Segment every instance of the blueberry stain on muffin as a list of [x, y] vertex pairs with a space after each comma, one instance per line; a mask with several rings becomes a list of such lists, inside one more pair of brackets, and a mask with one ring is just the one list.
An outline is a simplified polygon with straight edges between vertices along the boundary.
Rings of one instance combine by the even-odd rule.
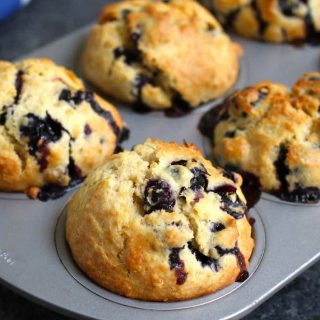
[[184, 248], [172, 248], [169, 256], [169, 260], [170, 270], [175, 270], [176, 280], [176, 284], [179, 285], [183, 285], [184, 283], [187, 279], [187, 274], [185, 270], [185, 265], [183, 260], [181, 260], [179, 255], [180, 251]]

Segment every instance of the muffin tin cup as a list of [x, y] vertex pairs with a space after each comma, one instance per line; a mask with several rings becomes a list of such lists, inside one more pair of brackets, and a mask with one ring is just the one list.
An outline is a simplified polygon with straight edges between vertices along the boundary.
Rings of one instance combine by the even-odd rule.
[[[257, 243], [251, 262], [249, 279], [241, 284], [235, 284], [214, 294], [182, 302], [164, 303], [146, 302], [125, 298], [107, 291], [88, 279], [73, 262], [64, 238], [65, 207], [74, 190], [59, 199], [45, 203], [35, 200], [31, 200], [21, 194], [0, 193], [0, 281], [29, 298], [45, 305], [57, 311], [82, 318], [108, 320], [144, 319], [163, 320], [184, 319], [188, 320], [209, 319], [238, 319], [247, 314], [320, 258], [320, 232], [319, 205], [296, 205], [282, 201], [270, 195], [263, 195], [251, 214], [258, 220], [254, 226], [254, 231]], [[289, 45], [274, 45], [258, 43], [234, 37], [243, 46], [246, 56], [241, 65], [241, 74], [235, 88], [240, 88], [261, 80], [269, 79], [291, 85], [302, 73], [319, 69], [319, 51], [313, 47], [296, 48]], [[197, 127], [201, 114], [220, 101], [214, 101], [181, 118], [167, 118], [160, 111], [143, 115], [134, 113], [127, 107], [116, 104], [131, 130], [131, 138], [123, 144], [129, 150], [135, 144], [143, 142], [149, 136], [168, 141], [174, 140], [178, 142], [186, 140], [205, 150], [202, 137]], [[90, 27], [86, 27], [28, 55], [39, 57], [45, 56], [78, 72], [80, 50], [84, 42]], [[287, 66], [283, 72], [281, 65]]]
[[202, 297], [180, 302], [150, 302], [135, 300], [118, 295], [106, 290], [93, 282], [81, 271], [72, 258], [68, 245], [65, 239], [65, 230], [66, 214], [67, 208], [64, 208], [57, 222], [55, 233], [55, 240], [57, 252], [61, 262], [72, 277], [83, 286], [92, 292], [105, 299], [122, 305], [147, 310], [168, 311], [184, 309], [196, 307], [207, 304], [225, 297], [227, 295], [238, 289], [249, 280], [257, 269], [263, 257], [265, 246], [265, 230], [257, 209], [250, 210], [250, 217], [254, 218], [255, 220], [253, 231], [255, 240], [255, 249], [250, 260], [250, 266], [248, 270], [250, 275], [246, 281], [242, 283], [235, 283], [213, 294], [207, 295]]

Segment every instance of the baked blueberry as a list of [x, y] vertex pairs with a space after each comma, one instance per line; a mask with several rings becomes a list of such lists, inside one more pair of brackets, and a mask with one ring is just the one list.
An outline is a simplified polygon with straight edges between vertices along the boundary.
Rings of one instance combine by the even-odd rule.
[[150, 213], [157, 210], [164, 210], [168, 212], [172, 212], [175, 204], [175, 200], [170, 185], [166, 181], [162, 180], [154, 179], [150, 179], [147, 183], [144, 194], [144, 201], [146, 212]]

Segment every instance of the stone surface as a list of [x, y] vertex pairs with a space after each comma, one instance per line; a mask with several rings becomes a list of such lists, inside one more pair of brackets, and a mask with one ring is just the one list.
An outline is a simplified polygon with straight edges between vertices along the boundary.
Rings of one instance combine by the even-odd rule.
[[[97, 15], [106, 0], [33, 0], [29, 6], [0, 24], [0, 59], [10, 60], [15, 59], [24, 54], [66, 34], [73, 31], [82, 26], [95, 20]], [[244, 320], [320, 320], [320, 262], [308, 270], [248, 316]], [[69, 318], [58, 314], [27, 300], [1, 285], [0, 286], [0, 320], [35, 320], [39, 319], [54, 320], [68, 320]]]

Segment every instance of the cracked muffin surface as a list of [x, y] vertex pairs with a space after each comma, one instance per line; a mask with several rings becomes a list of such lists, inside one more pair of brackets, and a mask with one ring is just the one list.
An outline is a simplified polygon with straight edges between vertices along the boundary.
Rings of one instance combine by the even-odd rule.
[[221, 105], [213, 109], [211, 123], [215, 158], [220, 165], [251, 173], [258, 177], [264, 191], [271, 192], [283, 199], [294, 202], [312, 203], [320, 201], [320, 119], [319, 115], [320, 101], [320, 73], [307, 73], [296, 82], [291, 90], [286, 86], [268, 81], [259, 83], [239, 91], [232, 95]]
[[132, 104], [137, 111], [147, 109], [164, 109], [168, 112], [174, 109], [178, 114], [189, 111], [201, 104], [220, 96], [230, 89], [237, 79], [239, 66], [238, 59], [242, 49], [230, 40], [214, 17], [204, 8], [194, 1], [190, 0], [174, 0], [166, 2], [146, 0], [133, 0], [107, 5], [101, 13], [98, 24], [94, 26], [90, 34], [84, 50], [82, 62], [84, 73], [87, 79], [106, 93], [122, 101]]
[[245, 281], [249, 275], [247, 269], [255, 241], [251, 238], [251, 227], [246, 216], [247, 209], [245, 199], [240, 188], [242, 180], [239, 175], [213, 167], [193, 145], [180, 145], [147, 138], [144, 144], [135, 146], [133, 151], [127, 151], [114, 155], [101, 167], [89, 175], [85, 182], [72, 198], [67, 210], [66, 237], [75, 261], [89, 277], [105, 288], [125, 296], [142, 300], [165, 301], [183, 300], [214, 292], [236, 281]]
[[0, 183], [0, 191], [15, 192], [26, 192], [30, 197], [45, 200], [61, 196], [67, 187], [78, 183], [94, 168], [101, 164], [107, 157], [113, 153], [117, 145], [127, 132], [116, 109], [110, 104], [101, 98], [85, 89], [81, 80], [70, 71], [62, 67], [56, 65], [48, 59], [42, 58], [31, 58], [15, 63], [0, 61]]
[[319, 44], [320, 28], [320, 3], [316, 0], [200, 0], [203, 4], [214, 12], [216, 16], [225, 27], [229, 28], [244, 37], [273, 42], [285, 42], [304, 41]]

